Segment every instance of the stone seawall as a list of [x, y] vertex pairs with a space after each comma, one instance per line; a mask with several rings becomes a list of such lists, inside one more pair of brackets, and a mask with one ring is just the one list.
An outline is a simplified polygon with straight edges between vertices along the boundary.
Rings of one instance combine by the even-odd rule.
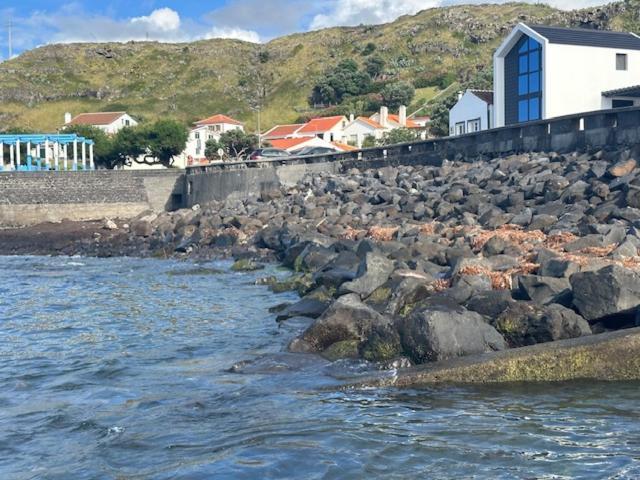
[[183, 206], [183, 173], [178, 171], [146, 172], [96, 171], [94, 172], [16, 172], [0, 174], [0, 227], [30, 225], [48, 221], [53, 223], [64, 219], [75, 220], [93, 220], [109, 217], [130, 218], [149, 208], [159, 211], [176, 209]]

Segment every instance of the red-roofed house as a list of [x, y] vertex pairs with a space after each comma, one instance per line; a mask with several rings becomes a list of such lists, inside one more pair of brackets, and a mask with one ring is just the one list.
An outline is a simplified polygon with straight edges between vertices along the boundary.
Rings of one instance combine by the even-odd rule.
[[195, 165], [206, 162], [205, 154], [206, 142], [211, 139], [219, 139], [222, 133], [238, 129], [244, 131], [243, 123], [225, 115], [217, 114], [194, 123], [195, 127], [190, 130], [185, 150], [182, 155], [187, 166], [191, 165]]
[[297, 131], [297, 135], [304, 136], [315, 136], [323, 139], [329, 142], [342, 139], [342, 131], [346, 126], [348, 122], [347, 118], [344, 116], [333, 116], [331, 117], [322, 117], [313, 119], [308, 122], [301, 128]]
[[284, 138], [269, 140], [272, 147], [292, 152], [307, 147], [321, 147], [337, 149], [344, 152], [347, 148], [335, 142], [330, 142], [318, 137], [294, 137], [292, 138]]
[[98, 128], [108, 134], [114, 134], [123, 128], [131, 126], [135, 126], [139, 123], [125, 112], [97, 112], [93, 113], [82, 113], [72, 118], [70, 113], [65, 113], [65, 126], [74, 125], [86, 125]]
[[297, 132], [306, 124], [289, 124], [287, 125], [277, 125], [272, 128], [263, 134], [262, 135], [263, 140], [272, 141], [270, 140], [292, 138], [300, 137]]
[[342, 135], [341, 142], [354, 146], [358, 148], [362, 148], [366, 140], [370, 139], [373, 141], [380, 139], [388, 129], [383, 127], [380, 123], [367, 117], [357, 117], [350, 122], [343, 130]]

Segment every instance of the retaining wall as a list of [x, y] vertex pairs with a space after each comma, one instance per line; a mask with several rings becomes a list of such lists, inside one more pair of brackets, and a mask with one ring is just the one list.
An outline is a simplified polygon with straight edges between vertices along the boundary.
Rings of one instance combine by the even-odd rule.
[[94, 171], [92, 172], [4, 172], [0, 174], [0, 226], [30, 225], [47, 221], [56, 222], [64, 219], [77, 220], [94, 220], [106, 217], [123, 218], [130, 218], [145, 210], [170, 210], [181, 207], [183, 202], [184, 173], [179, 171]]

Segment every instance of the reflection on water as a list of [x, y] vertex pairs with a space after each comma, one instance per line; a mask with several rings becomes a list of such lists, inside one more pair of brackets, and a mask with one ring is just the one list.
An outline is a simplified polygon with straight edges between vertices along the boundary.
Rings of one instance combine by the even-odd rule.
[[283, 346], [305, 323], [279, 328], [267, 307], [296, 298], [291, 294], [276, 295], [252, 283], [259, 276], [279, 272], [231, 273], [223, 262], [204, 265], [158, 260], [0, 257], [0, 479], [187, 478], [191, 479], [240, 478], [640, 478], [640, 424], [638, 384], [579, 383], [575, 384], [498, 386], [476, 388], [442, 387], [416, 391], [376, 390], [345, 392], [333, 387], [336, 367], [316, 358], [282, 353]]

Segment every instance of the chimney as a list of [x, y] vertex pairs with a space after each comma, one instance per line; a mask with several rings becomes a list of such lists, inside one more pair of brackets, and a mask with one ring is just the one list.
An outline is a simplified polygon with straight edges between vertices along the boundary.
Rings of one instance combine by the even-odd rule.
[[399, 108], [399, 123], [404, 127], [406, 127], [407, 121], [407, 111], [406, 106], [402, 105]]
[[385, 105], [380, 108], [380, 117], [379, 122], [383, 127], [387, 127], [388, 125], [388, 109]]
[[458, 100], [461, 100], [463, 95], [463, 93], [464, 92], [460, 91], [458, 93]]
[[67, 112], [64, 115], [64, 121], [65, 125], [70, 123], [72, 119], [72, 117], [71, 113]]
[[355, 119], [355, 117], [353, 113], [352, 112], [349, 116], [349, 122], [353, 122]]

